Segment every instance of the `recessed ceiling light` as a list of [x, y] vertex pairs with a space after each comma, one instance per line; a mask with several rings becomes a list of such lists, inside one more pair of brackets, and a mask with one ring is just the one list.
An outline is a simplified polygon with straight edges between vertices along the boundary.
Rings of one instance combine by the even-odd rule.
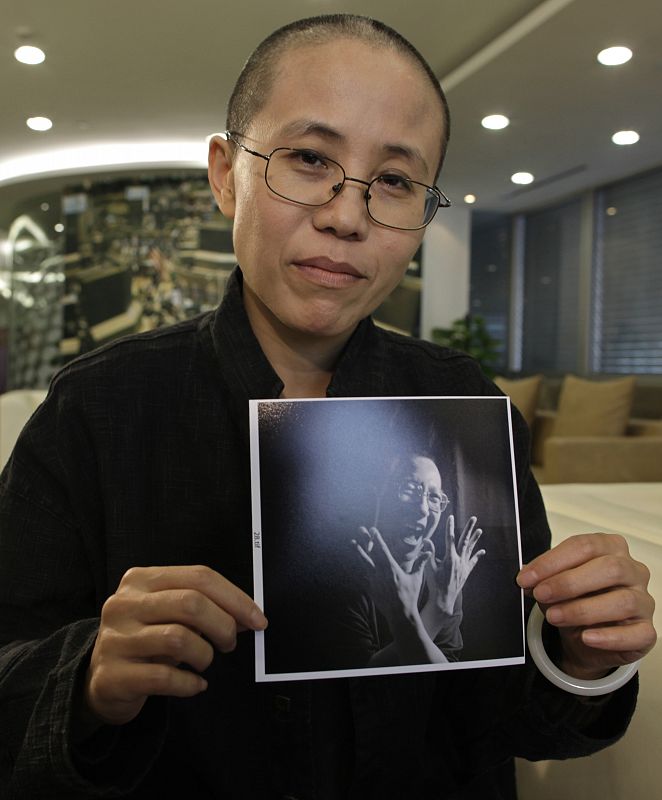
[[55, 233], [56, 232], [60, 233], [64, 231], [64, 225], [61, 223], [56, 223], [54, 226]]
[[482, 126], [488, 129], [495, 130], [500, 130], [506, 128], [510, 123], [509, 117], [499, 114], [494, 114], [484, 117], [481, 121]]
[[618, 209], [615, 207], [611, 206], [606, 209], [606, 214], [609, 216], [614, 216], [618, 213]]
[[50, 208], [50, 204], [48, 202], [45, 202], [41, 203], [40, 207], [43, 212], [47, 212]]
[[612, 66], [621, 65], [629, 61], [632, 57], [632, 51], [628, 48], [624, 46], [615, 46], [604, 49], [597, 54], [597, 59], [602, 65]]
[[527, 172], [517, 172], [511, 176], [511, 181], [516, 184], [524, 185], [528, 185], [534, 181], [534, 177], [531, 173]]
[[464, 196], [464, 202], [468, 204], [473, 204], [475, 203], [477, 198], [474, 194], [468, 194]]
[[52, 121], [48, 118], [39, 116], [37, 117], [31, 117], [26, 120], [26, 123], [29, 128], [35, 131], [47, 131], [51, 129], [53, 125]]
[[639, 134], [635, 131], [631, 130], [622, 130], [624, 131], [619, 131], [613, 134], [612, 138], [612, 142], [618, 145], [631, 145], [637, 143], [640, 138]]
[[30, 65], [34, 65], [42, 63], [45, 59], [45, 52], [38, 47], [25, 45], [17, 48], [14, 53], [15, 59], [22, 63]]

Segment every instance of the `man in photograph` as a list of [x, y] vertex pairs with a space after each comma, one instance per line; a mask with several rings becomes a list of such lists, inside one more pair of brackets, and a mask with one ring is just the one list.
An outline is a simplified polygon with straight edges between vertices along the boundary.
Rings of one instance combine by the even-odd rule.
[[[415, 450], [395, 459], [380, 493], [374, 526], [359, 528], [360, 539], [353, 542], [364, 569], [367, 605], [362, 622], [369, 631], [372, 650], [365, 664], [373, 667], [414, 664], [446, 663], [461, 651], [462, 589], [485, 550], [475, 548], [482, 534], [474, 515], [469, 519], [455, 543], [455, 516], [450, 514], [445, 526], [443, 559], [437, 559], [432, 537], [449, 502], [449, 498], [442, 489], [442, 478], [438, 467], [431, 455]], [[376, 609], [387, 627], [386, 641], [375, 613]]]

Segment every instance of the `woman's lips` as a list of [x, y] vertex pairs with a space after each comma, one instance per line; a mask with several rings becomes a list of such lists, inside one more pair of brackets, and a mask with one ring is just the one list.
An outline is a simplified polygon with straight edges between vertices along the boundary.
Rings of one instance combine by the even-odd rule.
[[303, 258], [293, 262], [293, 266], [303, 275], [317, 284], [334, 288], [343, 288], [354, 285], [366, 277], [351, 264], [344, 262], [336, 262], [326, 257]]

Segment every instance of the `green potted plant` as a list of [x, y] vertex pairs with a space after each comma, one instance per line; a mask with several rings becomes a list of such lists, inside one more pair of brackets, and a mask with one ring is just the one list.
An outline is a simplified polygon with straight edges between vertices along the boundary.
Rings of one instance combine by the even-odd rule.
[[436, 344], [465, 352], [477, 360], [485, 374], [492, 378], [495, 374], [493, 367], [499, 354], [498, 348], [499, 342], [489, 334], [484, 317], [477, 315], [468, 314], [453, 322], [450, 328], [433, 328], [432, 333], [432, 339]]

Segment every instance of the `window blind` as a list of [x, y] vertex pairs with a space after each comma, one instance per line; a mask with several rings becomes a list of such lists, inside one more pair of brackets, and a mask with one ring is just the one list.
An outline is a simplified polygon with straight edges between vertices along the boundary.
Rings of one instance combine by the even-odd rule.
[[475, 212], [472, 216], [471, 251], [470, 266], [470, 313], [484, 317], [488, 332], [498, 343], [498, 357], [493, 366], [498, 372], [506, 371], [508, 360], [511, 241], [512, 220], [508, 215]]
[[607, 187], [597, 192], [596, 215], [596, 245], [594, 257], [593, 309], [591, 362], [593, 371], [607, 373], [662, 374], [662, 169], [657, 171]]
[[567, 203], [526, 216], [522, 356], [522, 368], [524, 372], [573, 372], [578, 370], [579, 309], [578, 294], [580, 243], [581, 200], [574, 200]]

